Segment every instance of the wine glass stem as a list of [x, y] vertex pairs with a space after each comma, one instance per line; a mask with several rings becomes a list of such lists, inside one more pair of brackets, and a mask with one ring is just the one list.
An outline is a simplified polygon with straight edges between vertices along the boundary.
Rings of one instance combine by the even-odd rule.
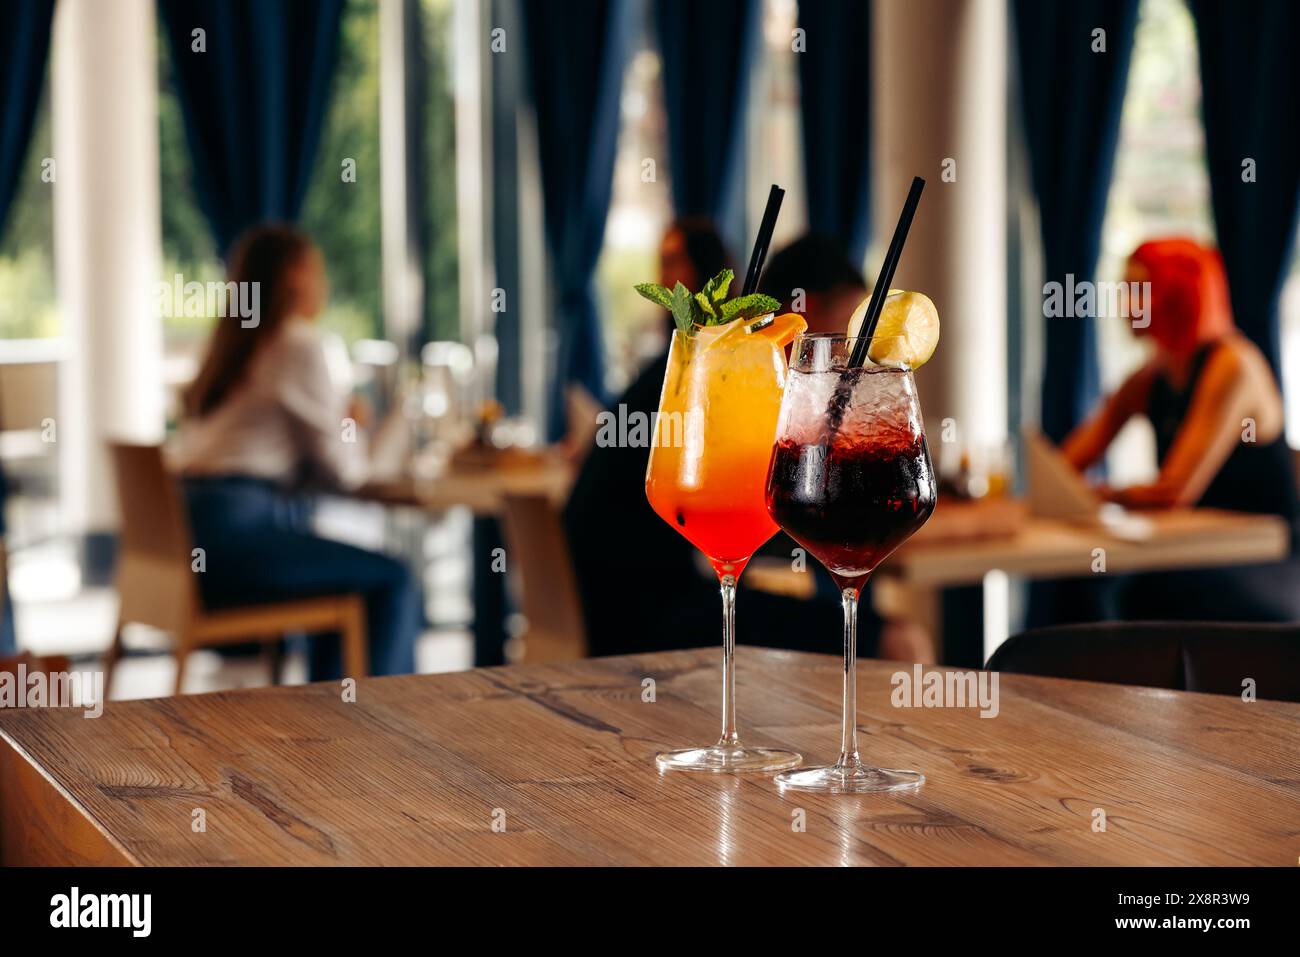
[[842, 603], [844, 619], [844, 648], [842, 742], [840, 758], [838, 764], [843, 767], [858, 767], [861, 763], [857, 743], [856, 712], [856, 631], [859, 591], [854, 588], [844, 588], [842, 592]]
[[735, 712], [735, 678], [734, 671], [735, 649], [735, 613], [736, 579], [733, 575], [723, 575], [720, 580], [723, 612], [723, 688], [721, 736], [718, 745], [725, 747], [734, 747], [738, 745]]

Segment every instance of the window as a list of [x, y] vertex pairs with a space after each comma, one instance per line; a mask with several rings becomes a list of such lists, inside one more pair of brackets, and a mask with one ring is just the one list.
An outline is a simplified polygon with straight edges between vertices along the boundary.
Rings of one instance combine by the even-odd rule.
[[[302, 214], [302, 225], [321, 246], [329, 273], [332, 296], [322, 326], [351, 340], [383, 336], [382, 307], [379, 93], [379, 27], [378, 0], [349, 0], [342, 15], [337, 62], [330, 102], [313, 175]], [[342, 175], [344, 159], [355, 160], [355, 182], [345, 181]]]
[[0, 236], [0, 339], [26, 339], [58, 337], [62, 330], [54, 277], [53, 182], [47, 182], [45, 160], [52, 156], [48, 81], [38, 109], [17, 189]]
[[[603, 250], [597, 268], [597, 285], [605, 338], [607, 390], [616, 395], [622, 391], [646, 361], [664, 347], [662, 310], [644, 301], [634, 292], [633, 285], [658, 276], [658, 248], [664, 232], [673, 219], [666, 113], [663, 101], [661, 72], [662, 64], [648, 19], [625, 74], [620, 105], [620, 131]], [[649, 178], [649, 162], [653, 162], [653, 179]]]
[[[380, 246], [378, 0], [349, 0], [342, 15], [337, 62], [329, 107], [300, 223], [322, 247], [330, 277], [331, 301], [321, 324], [350, 341], [382, 334]], [[181, 106], [172, 72], [171, 48], [159, 24], [159, 136], [164, 279], [169, 281], [178, 272], [188, 281], [208, 282], [223, 278], [224, 268], [207, 220], [197, 202], [192, 183], [192, 165]], [[186, 317], [181, 308], [163, 322], [170, 345], [193, 348], [205, 339], [212, 317]], [[343, 181], [343, 160], [355, 160], [356, 182]]]
[[[658, 275], [658, 245], [673, 216], [668, 150], [668, 129], [662, 89], [662, 64], [649, 17], [625, 75], [621, 101], [620, 132], [611, 203], [597, 276], [606, 341], [607, 385], [615, 395], [631, 380], [644, 362], [663, 347], [662, 310], [649, 305], [634, 292], [633, 285]], [[794, 0], [764, 0], [762, 39], [752, 78], [745, 143], [745, 207], [750, 226], [756, 228], [766, 203], [771, 182], [780, 183], [787, 191], [773, 243], [774, 249], [797, 237], [806, 227], [800, 132], [797, 65], [790, 43], [798, 9]], [[732, 249], [742, 271], [749, 257], [748, 246]], [[654, 181], [645, 181], [646, 160], [654, 159]]]
[[1296, 249], [1290, 271], [1283, 288], [1279, 306], [1280, 313], [1282, 352], [1282, 371], [1288, 444], [1293, 448], [1300, 449], [1300, 239], [1296, 240]]
[[[224, 268], [209, 224], [198, 203], [193, 186], [190, 148], [186, 137], [184, 119], [173, 70], [172, 51], [160, 16], [158, 28], [159, 85], [158, 90], [160, 199], [163, 272], [162, 281], [169, 282], [179, 273], [185, 281], [209, 282], [223, 279]], [[165, 340], [173, 350], [194, 353], [205, 338], [213, 320], [205, 316], [187, 316], [185, 309], [177, 304], [163, 319]], [[189, 363], [181, 363], [181, 367], [169, 373], [169, 381], [174, 385], [187, 380], [194, 370]]]
[[[1213, 243], [1214, 233], [1200, 106], [1200, 77], [1193, 18], [1183, 0], [1142, 0], [1124, 103], [1115, 166], [1102, 233], [1102, 246], [1097, 272], [1098, 281], [1120, 281], [1130, 252], [1147, 239], [1178, 234]], [[1099, 363], [1104, 391], [1115, 388], [1142, 360], [1145, 352], [1124, 319], [1117, 317], [1097, 319]], [[1146, 422], [1134, 421], [1121, 435], [1108, 459], [1112, 481], [1139, 481], [1154, 472], [1154, 444]]]
[[804, 187], [800, 93], [797, 59], [792, 47], [793, 32], [797, 25], [797, 5], [795, 0], [764, 0], [761, 47], [752, 80], [747, 139], [747, 217], [749, 232], [741, 247], [734, 251], [744, 269], [751, 251], [750, 246], [768, 200], [770, 185], [776, 182], [786, 190], [770, 249], [775, 251], [802, 235], [807, 229], [806, 197]]
[[459, 319], [459, 294], [455, 135], [450, 48], [452, 0], [425, 0], [422, 12], [425, 48], [427, 52], [423, 156], [428, 174], [425, 178], [426, 296], [425, 336], [432, 340], [456, 340], [460, 338]]

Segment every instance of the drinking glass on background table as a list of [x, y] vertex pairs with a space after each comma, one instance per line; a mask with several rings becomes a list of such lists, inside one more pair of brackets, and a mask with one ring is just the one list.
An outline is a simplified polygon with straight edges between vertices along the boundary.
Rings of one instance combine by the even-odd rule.
[[673, 335], [646, 480], [647, 498], [656, 513], [706, 555], [719, 578], [723, 607], [723, 691], [721, 736], [715, 745], [661, 753], [655, 758], [660, 768], [717, 771], [774, 771], [797, 766], [802, 758], [792, 751], [744, 746], [738, 738], [735, 710], [735, 606], [737, 581], [753, 552], [778, 530], [765, 507], [764, 483], [780, 406], [786, 367], [782, 326], [798, 317], [766, 318], [698, 328], [690, 336], [679, 329]]
[[1011, 494], [1014, 484], [1014, 454], [1009, 441], [984, 441], [944, 443], [937, 451], [936, 465], [942, 494], [964, 501], [1004, 498]]
[[[844, 614], [843, 708], [841, 754], [835, 765], [788, 771], [777, 776], [780, 787], [835, 792], [887, 791], [918, 787], [924, 779], [920, 772], [877, 768], [864, 764], [858, 752], [856, 721], [856, 623], [859, 592], [876, 566], [924, 524], [934, 509], [937, 493], [913, 376], [906, 366], [869, 362], [857, 368], [848, 367], [856, 338], [825, 334], [800, 336], [794, 342], [767, 481], [767, 509], [777, 524], [825, 566], [841, 589]], [[875, 337], [872, 354], [888, 355], [897, 352], [888, 338]]]

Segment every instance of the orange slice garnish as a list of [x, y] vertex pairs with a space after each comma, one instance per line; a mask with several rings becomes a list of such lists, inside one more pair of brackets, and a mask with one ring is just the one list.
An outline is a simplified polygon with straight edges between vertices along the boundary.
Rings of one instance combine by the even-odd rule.
[[796, 337], [807, 329], [807, 322], [800, 314], [791, 312], [772, 317], [762, 317], [748, 322], [746, 331], [754, 335], [760, 335], [773, 341], [780, 347], [785, 347]]

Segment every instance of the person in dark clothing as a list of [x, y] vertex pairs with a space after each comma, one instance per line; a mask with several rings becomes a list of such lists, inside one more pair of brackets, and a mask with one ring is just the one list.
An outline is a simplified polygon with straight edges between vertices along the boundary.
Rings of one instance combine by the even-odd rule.
[[1300, 512], [1292, 454], [1285, 440], [1282, 398], [1266, 358], [1233, 324], [1224, 269], [1218, 252], [1182, 238], [1145, 242], [1131, 256], [1125, 281], [1150, 284], [1149, 326], [1137, 332], [1155, 343], [1152, 357], [1125, 381], [1063, 444], [1063, 452], [1080, 471], [1097, 462], [1125, 423], [1135, 415], [1146, 415], [1154, 428], [1159, 472], [1154, 482], [1127, 488], [1102, 490], [1106, 497], [1136, 510], [1194, 506], [1279, 515], [1292, 527], [1292, 559], [1268, 565], [1129, 576], [1118, 584], [1110, 611], [1122, 618], [1277, 621], [1300, 620], [1300, 561], [1296, 559]]
[[[654, 513], [646, 498], [645, 481], [650, 448], [596, 444], [584, 462], [563, 515], [574, 564], [591, 654], [606, 655], [714, 645], [721, 641], [721, 616], [716, 581], [707, 568], [701, 568], [695, 547]], [[813, 600], [794, 599], [746, 588], [743, 575], [737, 605], [737, 633], [740, 643], [834, 653], [841, 649], [842, 625], [838, 592], [828, 578]], [[661, 283], [670, 288], [678, 281], [695, 290], [731, 262], [715, 229], [706, 222], [683, 220], [670, 227], [661, 246]], [[651, 420], [658, 408], [667, 362], [667, 349], [644, 368], [614, 407], [630, 420], [639, 413]], [[860, 654], [872, 655], [881, 627], [865, 601], [859, 626]], [[761, 552], [791, 558], [793, 543], [779, 534]], [[825, 575], [814, 560], [806, 561], [810, 574]], [[806, 281], [802, 285], [814, 296], [823, 292]], [[772, 269], [780, 263], [781, 253], [772, 259]]]
[[870, 294], [860, 270], [851, 263], [835, 240], [815, 234], [807, 234], [790, 243], [771, 258], [760, 280], [760, 290], [781, 302], [783, 310], [802, 313], [808, 325], [807, 333], [845, 334], [853, 310]]

